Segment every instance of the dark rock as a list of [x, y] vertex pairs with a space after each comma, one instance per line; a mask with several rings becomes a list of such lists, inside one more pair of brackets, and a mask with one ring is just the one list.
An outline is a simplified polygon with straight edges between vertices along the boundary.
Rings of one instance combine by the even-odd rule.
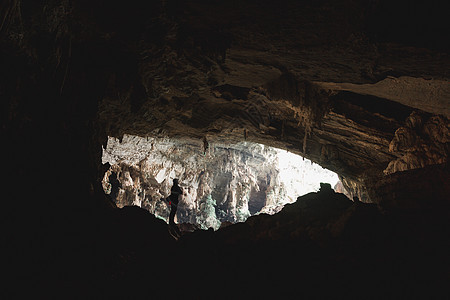
[[[178, 292], [166, 297], [279, 297], [296, 295], [317, 297], [430, 298], [446, 295], [449, 278], [449, 187], [448, 164], [449, 90], [448, 19], [444, 1], [324, 1], [294, 0], [272, 1], [85, 1], [29, 1], [7, 0], [0, 3], [0, 130], [3, 154], [2, 224], [6, 265], [2, 270], [8, 276], [3, 298], [26, 298], [22, 293], [33, 291], [35, 298], [129, 298], [174, 290], [171, 278], [176, 277]], [[247, 140], [279, 147], [304, 156], [341, 175], [343, 185], [363, 202], [374, 201], [383, 209], [383, 218], [372, 204], [354, 203], [341, 195], [310, 194], [273, 216], [260, 215], [213, 233], [196, 231], [175, 243], [163, 223], [138, 208], [117, 209], [103, 193], [101, 182], [104, 171], [101, 161], [102, 149], [109, 135], [121, 139], [126, 134], [145, 136], [164, 135], [197, 138], [213, 135], [227, 143], [240, 142], [245, 136]], [[214, 295], [198, 290], [199, 284], [214, 287]], [[186, 275], [185, 282], [173, 273]], [[223, 92], [213, 90], [218, 86], [225, 87]]]

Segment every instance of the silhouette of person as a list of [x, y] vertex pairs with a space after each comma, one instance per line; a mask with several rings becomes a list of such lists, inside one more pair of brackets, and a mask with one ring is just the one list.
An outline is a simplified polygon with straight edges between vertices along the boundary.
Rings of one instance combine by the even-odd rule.
[[173, 179], [173, 185], [171, 188], [171, 193], [169, 197], [169, 203], [171, 207], [171, 209], [169, 217], [169, 225], [175, 225], [175, 223], [174, 219], [176, 214], [179, 201], [179, 196], [183, 193], [181, 189], [178, 184], [179, 182], [177, 178]]
[[118, 179], [117, 178], [117, 174], [116, 172], [112, 172], [108, 179], [111, 185], [111, 191], [110, 195], [112, 199], [113, 202], [116, 202], [117, 197], [119, 193], [119, 188], [120, 190], [121, 185]]

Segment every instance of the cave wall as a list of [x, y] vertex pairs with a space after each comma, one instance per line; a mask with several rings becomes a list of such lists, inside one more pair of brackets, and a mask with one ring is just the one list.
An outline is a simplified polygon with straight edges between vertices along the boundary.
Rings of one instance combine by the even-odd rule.
[[[364, 181], [380, 178], [386, 174], [423, 167], [427, 165], [440, 164], [447, 162], [449, 143], [449, 122], [447, 116], [434, 114], [387, 99], [355, 92], [325, 89], [319, 84], [301, 80], [291, 73], [286, 73], [256, 88], [245, 88], [227, 84], [214, 87], [210, 91], [204, 92], [203, 96], [190, 94], [182, 98], [166, 93], [157, 100], [150, 100], [142, 106], [139, 111], [132, 113], [120, 108], [124, 103], [106, 98], [101, 105], [101, 121], [106, 128], [123, 124], [121, 133], [115, 133], [119, 137], [126, 132], [142, 136], [152, 136], [149, 130], [172, 136], [180, 135], [199, 138], [207, 135], [223, 141], [238, 142], [246, 139], [271, 146], [282, 148], [304, 156], [339, 174], [356, 185], [358, 190], [364, 190]], [[370, 196], [355, 192], [366, 201], [370, 201]], [[120, 111], [120, 119], [114, 115]]]
[[[298, 1], [127, 1], [46, 0], [36, 1], [6, 0], [0, 3], [0, 58], [1, 136], [4, 143], [4, 195], [3, 208], [8, 274], [38, 290], [55, 291], [54, 280], [73, 291], [86, 289], [95, 282], [98, 269], [107, 270], [110, 262], [125, 261], [126, 257], [107, 255], [109, 249], [120, 247], [134, 229], [124, 224], [134, 221], [132, 210], [116, 211], [102, 191], [101, 180], [106, 170], [101, 164], [102, 146], [106, 146], [108, 136], [120, 138], [126, 133], [147, 137], [155, 128], [168, 135], [185, 135], [197, 138], [210, 134], [224, 140], [235, 141], [245, 138], [300, 153], [350, 180], [356, 192], [367, 191], [373, 201], [398, 204], [401, 209], [419, 191], [423, 202], [431, 198], [448, 200], [446, 173], [427, 171], [448, 167], [448, 94], [449, 68], [448, 21], [443, 1], [431, 4], [425, 1]], [[155, 219], [146, 223], [147, 228], [163, 228]], [[407, 123], [416, 114], [422, 116], [422, 124]], [[412, 182], [422, 183], [422, 190], [408, 188]], [[166, 238], [157, 231], [148, 230], [162, 241]], [[73, 284], [75, 279], [86, 278], [85, 285]], [[431, 190], [433, 197], [425, 196]]]
[[109, 137], [107, 146], [103, 151], [102, 162], [111, 166], [104, 176], [102, 184], [105, 191], [119, 208], [133, 205], [141, 207], [168, 222], [170, 207], [164, 199], [169, 196], [173, 178], [178, 178], [183, 191], [183, 195], [178, 206], [176, 223], [189, 223], [204, 229], [213, 228], [217, 230], [223, 222], [230, 223], [244, 222], [249, 216], [261, 213], [272, 214], [279, 212], [285, 204], [294, 202], [297, 196], [316, 191], [320, 182], [332, 182], [334, 187], [337, 179], [335, 174], [303, 158], [281, 150], [255, 143], [245, 142], [234, 144], [221, 144], [209, 139], [206, 150], [204, 140], [173, 138], [143, 138], [135, 136], [125, 135], [122, 141]]
[[[238, 142], [244, 139], [282, 148], [298, 153], [338, 173], [355, 187], [355, 194], [365, 201], [371, 201], [364, 184], [389, 173], [446, 162], [448, 154], [447, 138], [449, 97], [447, 74], [448, 57], [443, 50], [417, 48], [378, 40], [373, 31], [365, 32], [367, 25], [374, 31], [376, 20], [366, 16], [378, 11], [376, 7], [344, 1], [341, 8], [327, 2], [317, 5], [306, 1], [300, 9], [289, 1], [275, 9], [277, 21], [265, 11], [271, 4], [246, 2], [235, 6], [216, 3], [204, 6], [194, 1], [167, 8], [167, 14], [176, 17], [165, 19], [166, 35], [155, 48], [152, 41], [143, 40], [140, 46], [145, 50], [138, 63], [138, 82], [131, 88], [122, 92], [117, 89], [117, 78], [112, 78], [108, 90], [115, 91], [105, 97], [100, 104], [100, 117], [102, 125], [111, 136], [121, 137], [125, 133], [150, 137], [155, 129], [167, 135], [182, 135], [200, 138], [209, 135], [225, 140]], [[408, 148], [395, 146], [411, 115], [420, 115], [437, 121], [432, 137], [416, 127], [409, 135], [420, 136], [423, 143], [416, 138]], [[320, 20], [314, 20], [313, 16], [320, 16]], [[401, 62], [395, 59], [401, 54]]]
[[[245, 132], [250, 140], [284, 148], [299, 153], [355, 182], [362, 182], [366, 177], [381, 176], [384, 169], [388, 173], [446, 161], [448, 149], [448, 69], [449, 59], [444, 47], [437, 47], [445, 29], [436, 25], [439, 21], [427, 15], [429, 31], [420, 42], [405, 41], [409, 28], [397, 26], [396, 34], [383, 31], [386, 24], [374, 16], [399, 8], [382, 2], [342, 1], [340, 5], [326, 1], [320, 3], [287, 1], [274, 7], [269, 1], [258, 3], [247, 1], [237, 4], [169, 1], [135, 2], [123, 7], [119, 2], [91, 4], [85, 1], [70, 1], [28, 4], [11, 0], [1, 5], [5, 21], [2, 26], [5, 74], [18, 74], [5, 78], [5, 91], [14, 99], [12, 87], [36, 86], [37, 93], [30, 92], [30, 99], [40, 94], [61, 104], [60, 123], [71, 122], [74, 132], [88, 110], [92, 129], [99, 133], [100, 142], [105, 143], [107, 135], [120, 137], [125, 133], [145, 136], [157, 128], [171, 135], [181, 134], [198, 137], [211, 133], [236, 142], [242, 140]], [[418, 114], [431, 113], [438, 123], [437, 133], [425, 138], [432, 149], [411, 151], [424, 143], [406, 148], [390, 146], [393, 139], [397, 139], [409, 115], [414, 112]], [[39, 104], [35, 101], [7, 100], [5, 110], [11, 119], [17, 110], [23, 109], [41, 116], [54, 109], [52, 101]], [[42, 75], [24, 79], [21, 75], [27, 69]], [[416, 6], [408, 11], [408, 18], [421, 14]], [[389, 17], [393, 25], [403, 24]], [[414, 135], [423, 135], [420, 128]]]
[[[448, 119], [448, 59], [446, 43], [440, 43], [445, 30], [437, 7], [424, 13], [419, 6], [411, 6], [401, 17], [427, 23], [412, 42], [409, 28], [386, 12], [397, 13], [399, 6], [382, 1], [373, 2], [343, 1], [339, 4], [325, 1], [319, 3], [287, 1], [275, 6], [268, 1], [257, 3], [248, 0], [238, 4], [170, 1], [134, 2], [129, 4], [79, 1], [44, 1], [33, 3], [11, 0], [2, 3], [2, 90], [4, 119], [3, 133], [16, 136], [14, 130], [49, 132], [55, 136], [71, 136], [65, 149], [74, 149], [83, 144], [90, 153], [85, 161], [91, 161], [89, 169], [100, 170], [86, 182], [87, 189], [93, 181], [96, 190], [101, 167], [97, 163], [100, 152], [98, 145], [106, 142], [107, 135], [119, 137], [126, 133], [144, 136], [158, 128], [172, 135], [181, 133], [197, 137], [207, 133], [241, 141], [245, 131], [250, 140], [278, 146], [299, 153], [352, 180], [360, 181], [370, 173], [377, 176], [390, 165], [387, 173], [447, 161]], [[419, 114], [430, 113], [440, 129], [425, 138], [434, 148], [410, 158], [412, 151], [390, 145], [397, 130], [405, 126], [407, 117], [414, 111]], [[377, 15], [390, 16], [387, 20], [397, 29], [387, 34], [386, 25]], [[397, 80], [377, 85], [389, 76]]]
[[[206, 151], [201, 140], [142, 138], [126, 135], [122, 141], [110, 138], [102, 158], [103, 162], [112, 165], [109, 171], [105, 173], [103, 182], [105, 190], [110, 194], [111, 190], [109, 177], [114, 171], [121, 185], [115, 200], [117, 206], [136, 205], [145, 209], [168, 222], [170, 207], [163, 199], [169, 196], [173, 178], [178, 178], [184, 192], [177, 211], [177, 223], [191, 223], [204, 229], [213, 228], [217, 230], [223, 222], [244, 222], [250, 214], [250, 205], [254, 214], [267, 206], [267, 210], [280, 210], [287, 197], [284, 192], [284, 186], [280, 181], [276, 151], [256, 144], [252, 145], [239, 144], [231, 145], [213, 144], [211, 140]], [[261, 190], [264, 194], [257, 198], [253, 194]], [[253, 207], [260, 207], [256, 212]]]
[[[336, 2], [288, 1], [275, 5], [269, 1], [229, 3], [194, 1], [133, 1], [125, 5], [120, 2], [58, 1], [31, 2], [8, 0], [1, 3], [1, 58], [2, 136], [8, 141], [6, 171], [11, 174], [9, 185], [19, 188], [24, 173], [29, 179], [26, 199], [33, 199], [33, 192], [46, 185], [46, 178], [51, 178], [62, 194], [67, 194], [64, 186], [70, 184], [78, 187], [69, 197], [74, 201], [63, 201], [50, 197], [44, 201], [47, 205], [76, 203], [82, 211], [85, 205], [109, 205], [103, 196], [100, 183], [104, 170], [100, 163], [101, 145], [106, 145], [107, 136], [121, 137], [127, 133], [146, 137], [156, 129], [167, 135], [183, 135], [198, 138], [209, 134], [223, 140], [240, 141], [244, 138], [299, 153], [346, 178], [358, 190], [365, 190], [364, 182], [372, 182], [388, 173], [447, 162], [448, 153], [448, 69], [449, 64], [448, 47], [443, 37], [446, 32], [439, 5], [422, 11], [426, 4], [408, 6], [407, 10], [395, 18], [401, 6], [382, 1], [363, 2], [347, 0]], [[71, 170], [64, 180], [55, 175], [71, 156]], [[415, 114], [421, 116], [422, 124], [408, 124]], [[19, 203], [22, 197], [12, 193], [10, 203]], [[420, 26], [419, 35], [410, 33]], [[396, 29], [388, 32], [386, 24]], [[43, 145], [29, 150], [30, 145]], [[405, 23], [404, 19], [418, 22]]]

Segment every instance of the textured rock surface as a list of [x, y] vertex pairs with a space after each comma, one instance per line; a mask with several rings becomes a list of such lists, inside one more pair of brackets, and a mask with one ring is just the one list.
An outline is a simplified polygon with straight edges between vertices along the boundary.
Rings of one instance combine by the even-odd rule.
[[[285, 74], [259, 88], [246, 90], [246, 97], [230, 94], [234, 90], [228, 85], [229, 90], [224, 99], [216, 89], [211, 95], [174, 103], [170, 100], [160, 108], [161, 113], [159, 117], [154, 115], [154, 107], [160, 107], [161, 103], [148, 102], [150, 106], [141, 110], [147, 116], [141, 118], [139, 113], [133, 113], [133, 127], [124, 130], [135, 134], [148, 136], [148, 130], [162, 128], [165, 135], [199, 137], [206, 135], [219, 141], [240, 142], [246, 137], [251, 141], [286, 149], [305, 156], [360, 186], [365, 180], [383, 176], [383, 172], [390, 173], [440, 163], [447, 161], [449, 145], [448, 138], [449, 121], [445, 116], [433, 115], [381, 98], [369, 95], [360, 95], [349, 91], [332, 92], [312, 83], [300, 81], [293, 74]], [[127, 127], [122, 121], [113, 118], [115, 103], [105, 99], [102, 120], [107, 124], [114, 120], [114, 126]], [[425, 128], [409, 125], [412, 116], [422, 116]], [[410, 128], [408, 134], [410, 147], [397, 147], [398, 143], [405, 143], [405, 128]], [[420, 139], [411, 140], [413, 136], [421, 136]], [[127, 120], [128, 116], [123, 116], [122, 120]]]
[[111, 182], [109, 178], [113, 172], [118, 178], [120, 186], [114, 200], [118, 207], [133, 205], [144, 208], [167, 222], [170, 209], [166, 203], [160, 199], [169, 196], [173, 178], [178, 178], [184, 192], [177, 211], [177, 222], [194, 224], [204, 229], [213, 228], [217, 230], [223, 222], [235, 223], [244, 221], [251, 215], [259, 213], [276, 213], [286, 204], [296, 200], [296, 196], [317, 190], [319, 182], [330, 182], [334, 186], [337, 180], [337, 175], [297, 156], [281, 150], [254, 143], [243, 142], [236, 144], [219, 144], [209, 141], [208, 149], [204, 150], [203, 141], [190, 139], [147, 138], [125, 135], [121, 142], [114, 138], [109, 138], [107, 147], [104, 151], [102, 161], [112, 166], [105, 174], [103, 181], [103, 187], [106, 193], [111, 193]]
[[369, 36], [377, 34], [374, 23], [383, 21], [375, 19], [378, 4], [364, 4], [353, 1], [342, 1], [341, 6], [325, 2], [316, 5], [307, 1], [298, 6], [292, 1], [276, 7], [268, 2], [257, 4], [250, 1], [235, 5], [216, 3], [207, 4], [194, 1], [165, 8], [167, 14], [175, 14], [175, 18], [163, 19], [164, 36], [158, 36], [159, 40], [143, 39], [136, 47], [141, 50], [137, 56], [135, 80], [126, 88], [120, 88], [120, 78], [112, 77], [108, 85], [108, 93], [100, 105], [100, 116], [103, 126], [110, 136], [120, 137], [125, 133], [147, 136], [156, 129], [169, 136], [186, 136], [200, 138], [205, 135], [229, 141], [240, 142], [247, 136], [248, 140], [282, 148], [300, 154], [339, 174], [364, 190], [363, 182], [383, 175], [384, 169], [388, 173], [446, 161], [448, 151], [416, 151], [413, 159], [409, 150], [390, 151], [389, 146], [397, 129], [404, 127], [407, 117], [415, 111], [419, 113], [442, 114], [443, 126], [448, 127], [449, 90], [448, 73], [449, 57], [445, 52], [371, 40]]
[[384, 173], [391, 174], [400, 171], [422, 168], [428, 165], [447, 163], [448, 155], [450, 151], [450, 124], [446, 118], [438, 115], [431, 116], [425, 116], [414, 112], [407, 119], [405, 125], [397, 129], [392, 140], [389, 145], [389, 151], [395, 153], [401, 153], [402, 156], [390, 162]]
[[[130, 1], [44, 0], [37, 1], [5, 0], [0, 2], [0, 133], [4, 144], [2, 217], [5, 257], [6, 289], [15, 298], [27, 298], [19, 293], [33, 291], [36, 298], [95, 298], [149, 296], [149, 290], [160, 294], [175, 291], [169, 283], [175, 271], [180, 282], [179, 297], [229, 298], [256, 292], [280, 298], [280, 292], [292, 288], [287, 294], [338, 297], [410, 298], [446, 295], [449, 281], [448, 137], [449, 21], [446, 1], [268, 0], [217, 1], [193, 0]], [[388, 223], [378, 222], [379, 214], [371, 204], [353, 219], [351, 208], [339, 207], [325, 219], [306, 216], [317, 215], [329, 201], [322, 199], [314, 209], [294, 209], [272, 224], [270, 216], [259, 216], [252, 222], [227, 227], [230, 233], [196, 232], [186, 244], [175, 243], [166, 232], [166, 224], [136, 206], [119, 209], [105, 197], [101, 184], [105, 170], [100, 161], [108, 136], [120, 138], [125, 134], [153, 137], [155, 129], [161, 135], [239, 142], [245, 139], [298, 152], [343, 176], [343, 185], [363, 200], [381, 204]], [[198, 292], [199, 282], [214, 289], [214, 293]], [[422, 117], [422, 123], [408, 122], [412, 113]], [[303, 215], [312, 223], [304, 224], [297, 216]], [[280, 238], [271, 243], [269, 232]], [[295, 233], [296, 239], [289, 239], [290, 232]], [[258, 240], [245, 242], [258, 234]]]
[[[64, 133], [75, 131], [81, 116], [89, 110], [90, 125], [83, 124], [85, 131], [94, 130], [97, 134], [92, 144], [106, 143], [107, 136], [122, 137], [125, 133], [147, 137], [157, 129], [166, 135], [200, 138], [206, 135], [231, 142], [241, 142], [246, 135], [249, 140], [299, 153], [342, 176], [364, 190], [364, 182], [383, 176], [384, 169], [388, 173], [447, 161], [448, 142], [437, 140], [435, 135], [427, 135], [428, 149], [413, 152], [410, 148], [390, 151], [390, 144], [397, 129], [405, 127], [408, 116], [414, 112], [441, 119], [439, 126], [449, 128], [449, 48], [444, 42], [448, 34], [442, 4], [435, 5], [431, 12], [425, 4], [407, 5], [405, 0], [394, 4], [384, 1], [285, 1], [277, 6], [269, 1], [258, 2], [250, 0], [232, 4], [215, 1], [135, 1], [131, 4], [80, 1], [44, 2], [34, 5], [15, 0], [8, 0], [1, 5], [2, 23], [2, 44], [5, 72], [3, 93], [8, 100], [5, 104], [5, 120], [15, 119], [18, 126], [26, 125], [35, 113], [45, 117], [60, 97], [66, 99], [56, 122]], [[50, 89], [52, 94], [47, 106], [32, 100], [34, 95], [46, 95]], [[22, 78], [24, 70], [41, 74]], [[14, 94], [26, 86], [35, 92]]]
[[[428, 78], [418, 78], [405, 76], [397, 77], [388, 76], [387, 78], [374, 84], [333, 83], [318, 83], [331, 90], [344, 90], [366, 95], [370, 95], [385, 99], [389, 99], [417, 109], [435, 114], [439, 114], [450, 117], [450, 86], [447, 81]], [[424, 102], [423, 99], [429, 99]]]

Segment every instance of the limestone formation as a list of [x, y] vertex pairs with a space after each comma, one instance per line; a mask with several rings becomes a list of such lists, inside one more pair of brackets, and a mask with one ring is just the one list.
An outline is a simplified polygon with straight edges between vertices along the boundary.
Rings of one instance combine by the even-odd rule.
[[[111, 195], [113, 201], [119, 208], [132, 205], [141, 207], [167, 222], [170, 209], [164, 199], [169, 195], [173, 177], [178, 179], [184, 191], [178, 207], [177, 220], [178, 224], [189, 223], [205, 229], [211, 228], [218, 229], [223, 222], [243, 222], [251, 215], [262, 213], [274, 214], [280, 211], [285, 204], [294, 202], [297, 196], [318, 190], [319, 182], [330, 182], [334, 185], [337, 180], [337, 175], [297, 156], [281, 150], [250, 142], [243, 142], [235, 144], [220, 144], [210, 140], [206, 153], [201, 141], [193, 139], [143, 138], [125, 135], [121, 142], [114, 138], [109, 138], [107, 146], [103, 153], [102, 162], [111, 166], [104, 175], [102, 183], [106, 193]], [[116, 176], [119, 187], [117, 192], [112, 192], [114, 181], [110, 176]]]
[[[0, 5], [0, 131], [2, 143], [2, 227], [3, 273], [7, 274], [2, 294], [4, 299], [27, 298], [73, 298], [148, 298], [163, 294], [168, 298], [301, 298], [441, 298], [448, 295], [450, 261], [449, 146], [450, 28], [446, 1], [376, 0], [127, 0], [1, 0]], [[352, 202], [343, 195], [316, 193], [306, 195], [271, 217], [262, 213], [236, 225], [225, 222], [220, 230], [194, 230], [194, 225], [182, 225], [186, 234], [176, 242], [168, 233], [166, 224], [144, 209], [127, 204], [142, 204], [143, 194], [164, 194], [169, 183], [152, 191], [170, 168], [154, 168], [144, 160], [150, 151], [129, 153], [136, 163], [102, 164], [103, 149], [108, 148], [108, 137], [124, 141], [129, 134], [147, 140], [163, 138], [199, 141], [198, 152], [216, 151], [214, 145], [235, 145], [242, 142], [262, 144], [298, 154], [338, 174], [350, 198], [357, 197], [362, 201]], [[234, 182], [229, 171], [219, 181], [229, 186], [227, 209], [232, 219], [239, 219], [248, 208], [235, 195], [248, 193], [250, 182], [260, 182], [257, 176]], [[194, 205], [202, 206], [205, 227], [218, 225], [208, 218], [218, 200], [225, 198], [225, 189], [218, 197], [204, 197]], [[110, 181], [112, 195], [120, 201], [113, 203], [101, 185], [108, 168], [121, 178]], [[214, 181], [206, 172], [197, 190], [208, 196]], [[186, 182], [194, 182], [200, 173], [186, 173]], [[145, 179], [140, 170], [148, 170], [152, 175]], [[164, 219], [164, 207], [154, 208]], [[238, 161], [239, 155], [230, 154], [230, 160]], [[172, 169], [181, 175], [182, 165]], [[167, 152], [176, 157], [175, 148]]]

